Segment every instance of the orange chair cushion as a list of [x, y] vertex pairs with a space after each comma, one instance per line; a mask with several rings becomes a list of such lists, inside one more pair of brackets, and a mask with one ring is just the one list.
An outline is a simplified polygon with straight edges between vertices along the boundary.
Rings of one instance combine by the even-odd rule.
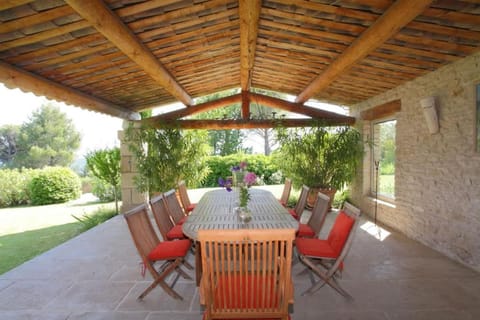
[[299, 228], [297, 232], [297, 236], [300, 237], [305, 237], [310, 238], [315, 237], [315, 233], [313, 229], [307, 224], [301, 224], [300, 222], [299, 227]]
[[346, 241], [350, 232], [355, 221], [354, 219], [350, 217], [341, 210], [338, 215], [330, 232], [327, 240], [334, 252], [335, 252], [336, 256], [340, 255]]
[[288, 209], [288, 211], [292, 217], [296, 219], [297, 221], [299, 218], [298, 216], [294, 209]]
[[184, 239], [185, 237], [182, 230], [182, 225], [175, 225], [166, 235], [167, 239], [170, 240], [180, 239]]
[[330, 245], [327, 240], [325, 240], [314, 238], [303, 238], [297, 237], [295, 241], [295, 245], [298, 252], [302, 255], [314, 257], [333, 258], [339, 257]]
[[184, 239], [186, 240], [169, 241], [165, 241], [160, 243], [149, 253], [147, 257], [150, 261], [169, 260], [174, 259], [185, 256], [190, 248], [191, 244], [190, 240]]

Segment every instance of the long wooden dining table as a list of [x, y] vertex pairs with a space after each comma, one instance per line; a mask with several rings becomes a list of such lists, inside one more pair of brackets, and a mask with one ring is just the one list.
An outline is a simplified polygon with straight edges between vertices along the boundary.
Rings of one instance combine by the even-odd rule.
[[[203, 229], [291, 229], [298, 230], [298, 223], [279, 202], [270, 191], [254, 188], [249, 188], [250, 198], [248, 206], [252, 213], [252, 219], [248, 222], [242, 222], [236, 213], [235, 209], [238, 205], [239, 194], [237, 190], [229, 192], [224, 189], [213, 190], [205, 193], [185, 222], [182, 227], [183, 232], [186, 236], [195, 241], [197, 240], [198, 230]], [[197, 245], [195, 251], [196, 278], [197, 286], [200, 284], [201, 272], [201, 248]]]

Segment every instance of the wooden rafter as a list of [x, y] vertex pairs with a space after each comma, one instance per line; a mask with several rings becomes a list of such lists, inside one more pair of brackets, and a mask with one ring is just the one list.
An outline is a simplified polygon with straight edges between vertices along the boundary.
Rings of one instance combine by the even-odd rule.
[[25, 91], [31, 92], [37, 95], [45, 96], [48, 98], [85, 108], [94, 111], [100, 112], [128, 120], [134, 120], [139, 118], [138, 114], [134, 113], [129, 110], [98, 98], [93, 97], [81, 92], [41, 77], [16, 68], [5, 63], [0, 62], [0, 81], [9, 87], [18, 87]]
[[66, 0], [67, 3], [81, 16], [88, 21], [101, 33], [138, 65], [151, 77], [177, 99], [188, 106], [192, 105], [193, 101], [186, 91], [182, 88], [163, 65], [158, 60], [138, 39], [132, 32], [102, 1], [96, 0]]
[[242, 91], [249, 90], [251, 82], [258, 32], [258, 28], [261, 5], [261, 1], [243, 0], [239, 0], [240, 34], [240, 78]]
[[401, 100], [395, 100], [388, 102], [363, 111], [360, 114], [361, 119], [366, 120], [373, 120], [383, 118], [392, 115], [397, 112], [401, 111]]
[[[238, 119], [216, 120], [205, 119], [203, 120], [171, 120], [159, 120], [155, 122], [143, 120], [138, 122], [142, 123], [154, 128], [163, 129], [167, 128], [190, 129], [226, 130], [237, 129], [273, 128], [278, 127], [307, 127], [316, 125], [319, 120], [311, 119], [273, 119], [269, 120], [249, 119]], [[331, 119], [320, 122], [323, 125], [335, 126], [340, 125], [352, 125], [353, 123], [346, 118], [350, 117], [343, 117], [346, 119]]]
[[424, 11], [427, 6], [433, 1], [431, 0], [420, 0], [416, 1], [404, 0], [395, 1], [392, 5], [374, 24], [361, 34], [361, 36], [355, 41], [335, 60], [327, 67], [327, 69], [311, 82], [297, 97], [296, 102], [303, 103], [317, 93], [323, 90], [340, 76], [394, 35], [403, 27]]

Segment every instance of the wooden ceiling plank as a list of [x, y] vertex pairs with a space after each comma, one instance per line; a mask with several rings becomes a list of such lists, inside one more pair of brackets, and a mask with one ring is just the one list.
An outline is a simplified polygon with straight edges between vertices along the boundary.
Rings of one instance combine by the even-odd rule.
[[240, 85], [242, 90], [245, 91], [249, 90], [251, 82], [252, 73], [254, 69], [254, 63], [257, 39], [258, 35], [258, 28], [261, 5], [261, 1], [239, 0], [239, 11], [240, 33]]
[[[225, 6], [225, 0], [215, 0], [198, 4], [194, 4], [180, 9], [174, 10], [136, 21], [129, 24], [129, 27], [135, 30], [142, 29], [149, 27], [149, 26], [159, 24], [168, 21], [193, 15], [199, 12], [221, 6]], [[215, 19], [214, 15], [210, 15], [212, 19]], [[124, 13], [119, 10], [120, 11], [119, 15]], [[221, 13], [226, 10], [220, 10]]]
[[0, 3], [0, 11], [6, 10], [19, 6], [35, 1], [36, 0], [2, 0]]
[[70, 6], [64, 5], [66, 6], [57, 7], [53, 9], [42, 11], [42, 12], [5, 22], [0, 25], [0, 33], [6, 33], [27, 28], [34, 25], [43, 23], [51, 21], [60, 17], [70, 15], [75, 13]]
[[183, 103], [188, 106], [192, 105], [193, 101], [189, 95], [176, 81], [169, 72], [138, 39], [132, 32], [102, 1], [96, 0], [66, 0], [67, 3], [85, 19], [91, 23], [94, 27], [137, 64], [169, 93]]
[[14, 48], [38, 42], [59, 36], [75, 31], [90, 27], [89, 23], [86, 21], [79, 21], [77, 22], [71, 23], [63, 26], [40, 32], [27, 36], [10, 41], [2, 42], [0, 48], [0, 52], [3, 51]]
[[305, 102], [316, 93], [324, 89], [339, 76], [373, 51], [394, 35], [409, 22], [422, 13], [432, 0], [419, 0], [414, 2], [406, 0], [401, 0], [393, 3], [391, 7], [370, 27], [354, 42], [334, 61], [327, 68], [324, 72], [316, 78], [296, 98], [296, 102]]
[[153, 0], [145, 2], [129, 6], [116, 10], [116, 13], [121, 17], [123, 17], [136, 14], [150, 10], [155, 9], [159, 7], [167, 6], [174, 3], [178, 1], [179, 0]]
[[121, 118], [131, 120], [138, 119], [139, 116], [127, 109], [120, 106], [114, 105], [106, 101], [87, 95], [84, 93], [68, 87], [14, 67], [0, 61], [0, 82], [4, 83], [7, 87], [16, 87], [26, 91], [52, 99], [85, 108], [90, 110], [104, 113]]

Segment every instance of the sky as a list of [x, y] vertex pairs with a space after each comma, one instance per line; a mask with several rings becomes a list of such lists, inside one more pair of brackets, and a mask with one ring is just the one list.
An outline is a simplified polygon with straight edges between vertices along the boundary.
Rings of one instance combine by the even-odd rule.
[[123, 120], [118, 118], [90, 111], [73, 106], [58, 102], [54, 100], [49, 100], [44, 97], [36, 96], [31, 93], [25, 93], [18, 89], [9, 89], [0, 83], [0, 99], [1, 103], [0, 116], [0, 126], [11, 124], [20, 125], [28, 120], [34, 111], [38, 109], [41, 105], [50, 103], [56, 106], [72, 120], [77, 130], [81, 134], [82, 138], [81, 145], [76, 155], [80, 157], [84, 156], [87, 152], [111, 147], [120, 145], [117, 136], [118, 131], [122, 129]]
[[[76, 128], [80, 133], [82, 137], [81, 145], [76, 155], [77, 158], [83, 157], [87, 152], [111, 147], [120, 145], [117, 137], [118, 131], [122, 129], [123, 120], [118, 118], [95, 112], [59, 102], [29, 93], [25, 93], [18, 89], [9, 89], [0, 83], [0, 99], [1, 103], [0, 116], [0, 126], [11, 124], [20, 125], [28, 120], [29, 116], [43, 104], [50, 103], [60, 108], [73, 122]], [[252, 147], [254, 153], [263, 153], [263, 146], [258, 138], [250, 136], [245, 142], [245, 146]], [[319, 103], [308, 103], [309, 106], [315, 107], [343, 114], [347, 114], [346, 110], [340, 107]], [[173, 104], [170, 106], [164, 106], [160, 109], [162, 113], [177, 109], [182, 105]], [[295, 97], [289, 95], [288, 100], [293, 101]], [[154, 115], [160, 113], [154, 110]]]

